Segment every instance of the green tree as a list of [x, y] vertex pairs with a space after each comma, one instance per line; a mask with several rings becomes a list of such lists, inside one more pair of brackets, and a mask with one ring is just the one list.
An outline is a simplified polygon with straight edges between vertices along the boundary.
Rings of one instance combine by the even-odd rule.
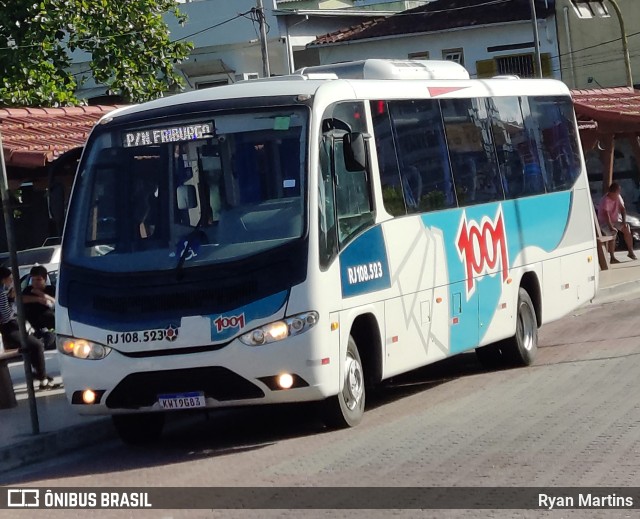
[[[91, 75], [126, 102], [140, 102], [160, 97], [164, 91], [175, 91], [182, 87], [182, 78], [173, 67], [188, 56], [193, 44], [187, 42], [172, 42], [162, 14], [171, 13], [182, 23], [185, 19], [174, 0], [0, 0], [0, 106], [53, 106], [79, 104], [75, 94], [76, 88]], [[74, 75], [70, 69], [72, 62], [70, 52], [89, 52], [90, 67]]]

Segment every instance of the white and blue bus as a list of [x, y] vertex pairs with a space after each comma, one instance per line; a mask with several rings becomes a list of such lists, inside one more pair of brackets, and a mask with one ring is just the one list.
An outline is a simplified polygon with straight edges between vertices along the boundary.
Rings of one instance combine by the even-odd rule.
[[93, 130], [83, 153], [68, 210], [59, 277], [56, 321], [61, 367], [68, 400], [82, 414], [111, 414], [122, 439], [128, 442], [144, 442], [161, 434], [165, 414], [174, 410], [314, 401], [329, 426], [353, 426], [363, 418], [366, 391], [387, 378], [472, 349], [487, 364], [529, 365], [535, 358], [538, 327], [561, 317], [596, 295], [598, 276], [590, 194], [569, 90], [559, 81], [509, 78], [471, 80], [463, 68], [448, 62], [366, 60], [360, 62], [304, 69], [291, 76], [251, 81], [178, 95], [108, 113]]

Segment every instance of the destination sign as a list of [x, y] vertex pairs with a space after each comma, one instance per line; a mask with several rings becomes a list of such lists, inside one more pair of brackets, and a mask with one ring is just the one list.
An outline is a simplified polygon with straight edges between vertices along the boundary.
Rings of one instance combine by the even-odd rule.
[[131, 147], [144, 146], [167, 143], [190, 141], [214, 136], [215, 132], [215, 128], [214, 123], [201, 123], [192, 125], [164, 128], [160, 128], [143, 130], [128, 132], [124, 133], [124, 147]]

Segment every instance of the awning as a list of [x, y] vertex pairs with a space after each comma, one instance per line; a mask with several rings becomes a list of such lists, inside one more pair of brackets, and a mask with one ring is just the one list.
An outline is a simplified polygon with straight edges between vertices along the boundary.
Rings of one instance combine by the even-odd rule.
[[640, 167], [640, 144], [638, 140], [640, 133], [640, 90], [635, 90], [630, 87], [618, 87], [588, 90], [573, 90], [571, 93], [577, 118], [582, 146], [584, 151], [592, 150], [598, 144], [604, 169], [603, 180], [603, 193], [613, 181], [615, 143], [616, 139], [626, 139], [629, 143], [636, 162]]
[[235, 70], [227, 65], [222, 59], [212, 57], [212, 53], [205, 51], [204, 52], [194, 53], [190, 56], [188, 60], [180, 64], [178, 67], [187, 77], [196, 77], [205, 75], [234, 74]]
[[118, 107], [116, 106], [84, 106], [80, 107], [48, 108], [8, 108], [0, 109], [0, 131], [6, 166], [26, 168], [41, 168], [67, 151], [84, 145], [91, 129], [102, 116]]
[[[630, 87], [611, 88], [584, 90], [572, 90], [571, 94], [574, 102], [574, 106], [579, 122], [590, 120], [597, 124], [597, 132], [601, 134], [612, 133], [616, 134], [640, 132], [640, 90], [635, 90]], [[585, 130], [592, 129], [585, 126]]]

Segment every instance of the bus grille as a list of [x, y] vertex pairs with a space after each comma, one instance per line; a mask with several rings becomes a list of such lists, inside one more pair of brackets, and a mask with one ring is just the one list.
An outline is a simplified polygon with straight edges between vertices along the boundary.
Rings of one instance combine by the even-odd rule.
[[163, 312], [185, 311], [210, 307], [213, 310], [232, 307], [239, 301], [245, 300], [251, 292], [249, 286], [237, 286], [232, 289], [222, 290], [194, 290], [165, 293], [117, 296], [113, 295], [93, 295], [93, 310], [105, 314], [145, 314]]
[[132, 409], [151, 406], [157, 401], [158, 395], [199, 391], [203, 391], [206, 397], [210, 397], [220, 401], [251, 399], [264, 397], [264, 393], [258, 386], [224, 367], [208, 367], [157, 371], [131, 374], [124, 378], [110, 394], [106, 401], [106, 407], [113, 409]]

